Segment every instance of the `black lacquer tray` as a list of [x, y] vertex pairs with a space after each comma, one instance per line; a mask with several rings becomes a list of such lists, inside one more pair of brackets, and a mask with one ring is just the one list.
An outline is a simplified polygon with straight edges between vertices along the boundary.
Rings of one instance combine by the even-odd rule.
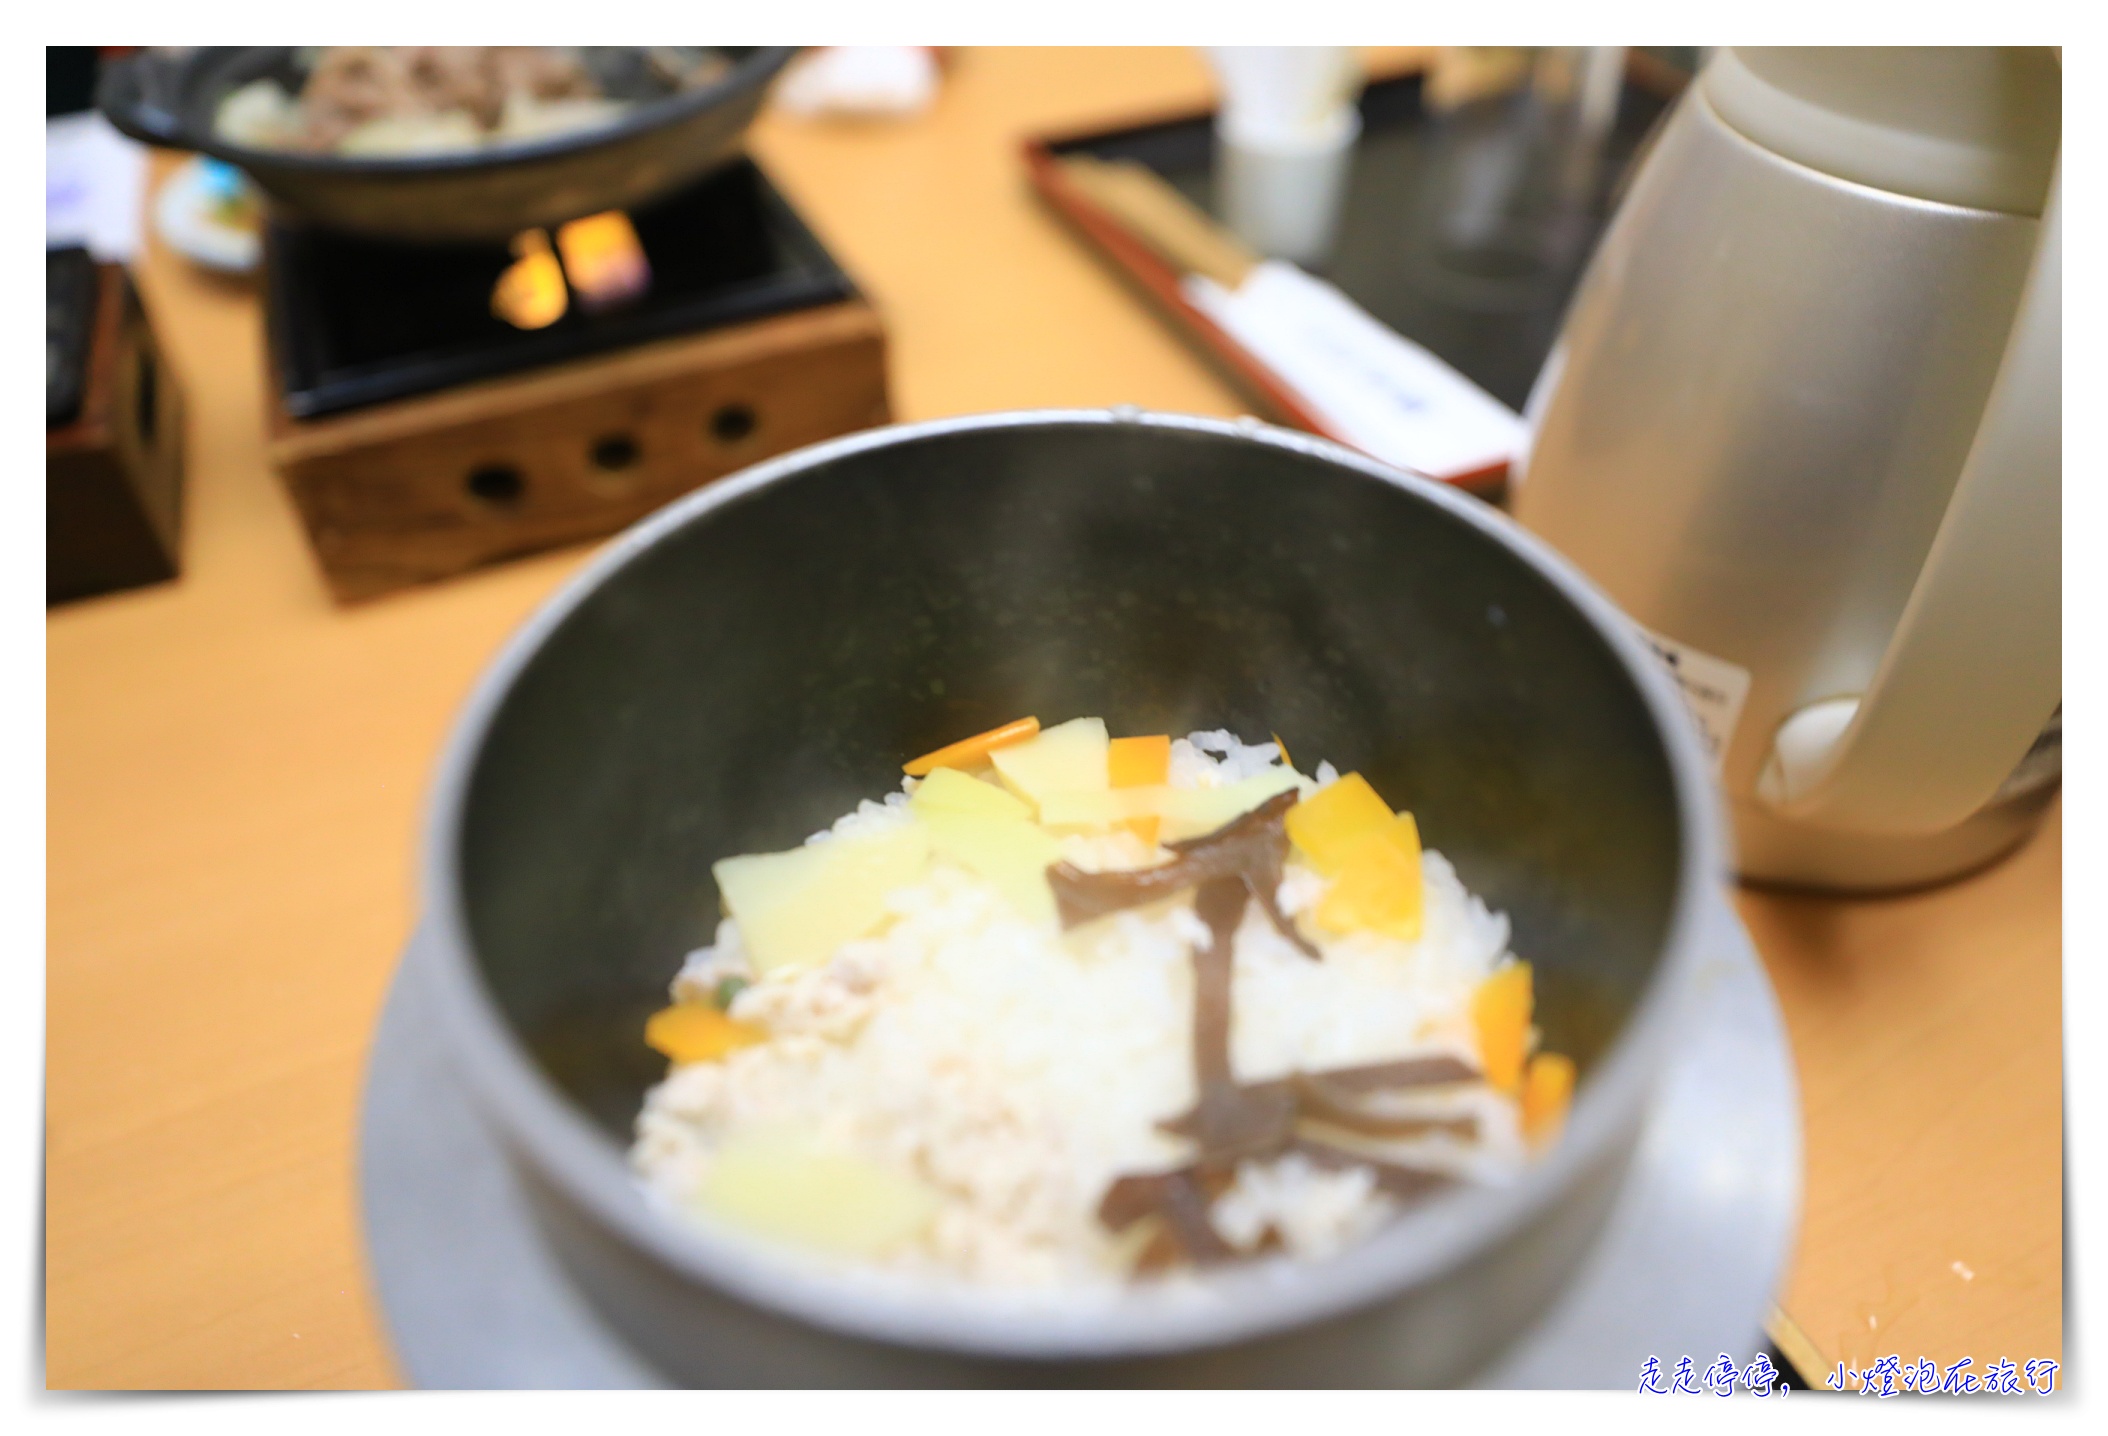
[[[1512, 408], [1521, 409], [1556, 335], [1570, 297], [1638, 152], [1677, 91], [1683, 77], [1658, 62], [1629, 68], [1613, 124], [1573, 195], [1532, 226], [1509, 223], [1515, 216], [1475, 213], [1533, 141], [1527, 106], [1481, 102], [1438, 116], [1425, 106], [1420, 72], [1380, 79], [1367, 84], [1359, 104], [1364, 128], [1355, 155], [1336, 253], [1320, 272], [1381, 321], [1428, 349]], [[1127, 128], [1028, 141], [1025, 156], [1036, 185], [1120, 269], [1143, 286], [1196, 342], [1249, 386], [1249, 356], [1225, 351], [1226, 338], [1198, 316], [1128, 246], [1106, 243], [1103, 214], [1078, 215], [1076, 197], [1054, 178], [1054, 160], [1075, 155], [1143, 163], [1204, 209], [1214, 213], [1213, 112], [1200, 112]]]

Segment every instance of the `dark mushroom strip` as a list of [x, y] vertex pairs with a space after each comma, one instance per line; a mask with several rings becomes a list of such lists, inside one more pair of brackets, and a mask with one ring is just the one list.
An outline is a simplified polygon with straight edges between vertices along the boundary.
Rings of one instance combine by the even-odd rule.
[[1186, 1249], [1170, 1226], [1160, 1218], [1151, 1217], [1147, 1239], [1132, 1261], [1132, 1270], [1138, 1273], [1153, 1273], [1167, 1271], [1192, 1261]]
[[1232, 860], [1234, 854], [1223, 853], [1182, 859], [1148, 868], [1089, 872], [1064, 861], [1050, 865], [1046, 873], [1064, 931], [1099, 917], [1152, 903], [1221, 877], [1241, 877]]
[[1321, 956], [1279, 908], [1278, 894], [1289, 844], [1285, 828], [1285, 815], [1299, 800], [1299, 793], [1293, 789], [1278, 794], [1210, 835], [1168, 845], [1171, 850], [1184, 856], [1201, 850], [1205, 844], [1210, 852], [1233, 852], [1239, 859], [1239, 870], [1251, 895], [1257, 900], [1279, 933], [1312, 961]]
[[[1403, 1092], [1419, 1086], [1454, 1086], [1460, 1082], [1481, 1082], [1478, 1070], [1450, 1056], [1415, 1056], [1404, 1061], [1294, 1073], [1276, 1080], [1235, 1084], [1202, 1084], [1202, 1101], [1157, 1126], [1176, 1137], [1190, 1137], [1212, 1156], [1246, 1157], [1267, 1144], [1285, 1140], [1299, 1118], [1311, 1118], [1385, 1137], [1413, 1137], [1443, 1129], [1467, 1140], [1479, 1133], [1477, 1118], [1428, 1118], [1372, 1111], [1354, 1099], [1371, 1092]], [[1195, 994], [1195, 1019], [1201, 1003], [1214, 997], [1214, 988]]]
[[1167, 1128], [1197, 1140], [1202, 1162], [1229, 1163], [1244, 1157], [1270, 1155], [1292, 1134], [1296, 1113], [1293, 1093], [1243, 1087], [1235, 1081], [1230, 1054], [1233, 941], [1249, 896], [1236, 877], [1219, 877], [1203, 885], [1196, 897], [1196, 912], [1209, 929], [1210, 943], [1192, 954], [1195, 979], [1193, 1033], [1197, 1094], [1196, 1106]]
[[1210, 834], [1170, 845], [1175, 860], [1144, 869], [1087, 872], [1063, 861], [1050, 866], [1047, 873], [1063, 928], [1068, 930], [1097, 917], [1148, 904], [1219, 879], [1235, 878], [1258, 900], [1279, 932], [1308, 957], [1318, 958], [1317, 952], [1278, 908], [1278, 890], [1288, 846], [1282, 819], [1298, 798], [1294, 789], [1278, 794]]
[[1201, 1264], [1229, 1259], [1237, 1254], [1215, 1231], [1208, 1215], [1213, 1199], [1234, 1180], [1234, 1163], [1241, 1158], [1274, 1156], [1292, 1138], [1296, 1114], [1293, 1094], [1285, 1088], [1267, 1092], [1240, 1087], [1232, 1074], [1229, 1051], [1233, 944], [1249, 896], [1241, 877], [1231, 871], [1202, 882], [1194, 907], [1209, 931], [1209, 942], [1192, 954], [1195, 977], [1193, 1052], [1198, 1090], [1196, 1105], [1180, 1122], [1201, 1148], [1199, 1159], [1189, 1167], [1162, 1174], [1116, 1179], [1100, 1204], [1099, 1219], [1116, 1231], [1147, 1214], [1163, 1222], [1137, 1264], [1149, 1270], [1167, 1258], [1166, 1237], [1188, 1261]]
[[1298, 1111], [1309, 1120], [1329, 1123], [1352, 1132], [1381, 1137], [1409, 1137], [1444, 1132], [1469, 1140], [1477, 1135], [1477, 1119], [1470, 1115], [1451, 1117], [1422, 1114], [1385, 1113], [1355, 1101], [1352, 1095], [1317, 1075], [1298, 1073], [1290, 1079]]
[[1209, 929], [1209, 943], [1192, 954], [1194, 971], [1193, 1050], [1203, 1111], [1209, 1106], [1210, 1088], [1234, 1087], [1230, 1056], [1234, 937], [1248, 899], [1243, 883], [1234, 876], [1216, 878], [1202, 885], [1195, 899], [1195, 913]]
[[1204, 1088], [1196, 1106], [1158, 1124], [1160, 1131], [1198, 1141], [1209, 1157], [1239, 1159], [1276, 1150], [1299, 1121], [1318, 1121], [1373, 1136], [1409, 1137], [1444, 1132], [1469, 1140], [1477, 1136], [1477, 1118], [1472, 1115], [1386, 1112], [1355, 1100], [1353, 1093], [1325, 1080], [1325, 1074], [1294, 1074], [1289, 1078], [1250, 1084], [1211, 1084]]
[[[1348, 1143], [1357, 1135], [1398, 1138], [1445, 1130], [1468, 1139], [1478, 1133], [1475, 1119], [1399, 1115], [1373, 1110], [1360, 1098], [1377, 1093], [1482, 1080], [1478, 1071], [1453, 1057], [1439, 1056], [1365, 1065], [1252, 1084], [1237, 1083], [1231, 1061], [1234, 941], [1248, 902], [1256, 897], [1277, 929], [1309, 957], [1319, 957], [1278, 908], [1277, 894], [1288, 845], [1283, 818], [1298, 796], [1285, 791], [1206, 836], [1170, 845], [1175, 860], [1147, 869], [1092, 873], [1058, 862], [1046, 871], [1064, 929], [1197, 887], [1194, 910], [1208, 929], [1208, 941], [1191, 952], [1194, 976], [1193, 1036], [1196, 1096], [1193, 1108], [1160, 1124], [1161, 1130], [1193, 1140], [1198, 1151], [1190, 1165], [1172, 1171], [1119, 1177], [1109, 1186], [1098, 1208], [1099, 1221], [1116, 1233], [1147, 1219], [1154, 1225], [1134, 1267], [1147, 1272], [1180, 1262], [1207, 1264], [1240, 1256], [1214, 1229], [1209, 1215], [1212, 1204], [1233, 1182], [1239, 1162], [1270, 1160], [1294, 1151], [1327, 1169], [1367, 1166], [1384, 1192], [1411, 1201], [1453, 1181], [1443, 1173], [1379, 1159], [1298, 1130], [1299, 1124], [1332, 1125]], [[1281, 1245], [1280, 1233], [1269, 1229], [1260, 1251]]]
[[1475, 1068], [1453, 1056], [1439, 1055], [1353, 1067], [1331, 1069], [1311, 1075], [1335, 1089], [1356, 1094], [1415, 1087], [1451, 1085], [1482, 1080], [1482, 1074]]
[[1214, 1161], [1234, 1161], [1275, 1155], [1292, 1136], [1300, 1114], [1294, 1094], [1286, 1083], [1242, 1085], [1223, 1083], [1204, 1086], [1195, 1107], [1159, 1124], [1160, 1130], [1196, 1141], [1202, 1154]]
[[1156, 1214], [1166, 1198], [1165, 1187], [1182, 1169], [1173, 1172], [1123, 1175], [1117, 1178], [1108, 1186], [1097, 1210], [1098, 1221], [1113, 1232], [1122, 1231], [1137, 1221]]
[[1173, 1183], [1169, 1190], [1169, 1197], [1163, 1209], [1168, 1227], [1182, 1247], [1185, 1257], [1194, 1264], [1204, 1265], [1233, 1259], [1237, 1253], [1212, 1225], [1210, 1213], [1213, 1199], [1193, 1181]]
[[1199, 1165], [1162, 1173], [1125, 1176], [1114, 1181], [1101, 1201], [1098, 1213], [1100, 1222], [1116, 1233], [1149, 1216], [1162, 1222], [1137, 1264], [1151, 1269], [1162, 1261], [1160, 1247], [1168, 1241], [1188, 1262], [1205, 1263], [1229, 1259], [1237, 1253], [1215, 1230], [1208, 1216], [1212, 1200], [1229, 1186], [1229, 1173]]

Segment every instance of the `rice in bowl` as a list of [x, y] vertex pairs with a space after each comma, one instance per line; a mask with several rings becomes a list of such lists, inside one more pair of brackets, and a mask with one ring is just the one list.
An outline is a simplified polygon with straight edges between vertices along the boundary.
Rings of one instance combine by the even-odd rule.
[[[1439, 852], [1417, 850], [1410, 914], [1340, 917], [1353, 878], [1316, 826], [1369, 791], [1357, 776], [1294, 770], [1279, 746], [1206, 731], [1177, 740], [1107, 740], [1095, 719], [960, 750], [811, 838], [802, 852], [734, 862], [807, 872], [854, 852], [880, 864], [828, 888], [719, 864], [731, 914], [682, 968], [651, 1038], [675, 1063], [638, 1115], [631, 1164], [656, 1200], [691, 1219], [722, 1223], [844, 1263], [991, 1289], [1113, 1288], [1139, 1275], [1268, 1256], [1315, 1261], [1363, 1239], [1411, 1201], [1451, 1185], [1507, 1183], [1555, 1133], [1572, 1088], [1572, 1063], [1530, 1049], [1528, 968], [1510, 953], [1508, 921], [1471, 895]], [[1136, 886], [1205, 858], [1238, 825], [1258, 833], [1271, 820], [1276, 864], [1226, 920], [1218, 1056], [1209, 1059], [1207, 959], [1216, 937], [1200, 882], [1159, 893]], [[1157, 771], [1123, 783], [1120, 742], [1153, 743]], [[834, 944], [826, 920], [863, 902], [867, 929]], [[1091, 892], [1116, 894], [1117, 910], [1081, 911]]]

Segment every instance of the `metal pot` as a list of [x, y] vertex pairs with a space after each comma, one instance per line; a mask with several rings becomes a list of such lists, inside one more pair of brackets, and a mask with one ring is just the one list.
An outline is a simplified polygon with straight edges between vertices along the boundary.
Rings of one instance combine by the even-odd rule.
[[[1703, 909], [1724, 872], [1716, 805], [1688, 713], [1624, 619], [1563, 561], [1490, 508], [1326, 442], [1258, 425], [1116, 411], [994, 414], [872, 431], [773, 460], [679, 501], [617, 540], [524, 626], [478, 685], [446, 751], [430, 816], [424, 875], [440, 1012], [468, 1085], [521, 1171], [544, 1230], [570, 1275], [617, 1330], [676, 1379], [702, 1384], [1438, 1384], [1460, 1380], [1499, 1352], [1559, 1291], [1600, 1227], [1676, 1029]], [[1545, 1042], [1579, 1060], [1583, 1077], [1565, 1137], [1516, 1184], [1429, 1200], [1338, 1259], [1229, 1269], [1191, 1289], [1147, 1283], [1088, 1309], [1035, 1307], [979, 1294], [902, 1292], [727, 1233], [678, 1223], [647, 1203], [622, 1155], [645, 1087], [662, 1073], [638, 1035], [684, 953], [709, 939], [718, 910], [709, 864], [726, 854], [784, 847], [897, 780], [902, 757], [1028, 711], [1050, 720], [1094, 712], [1131, 731], [1281, 733], [1302, 760], [1359, 769], [1420, 822], [1472, 889], [1513, 919], [1515, 950], [1535, 964]]]
[[647, 101], [606, 127], [484, 151], [385, 158], [342, 157], [250, 148], [221, 139], [214, 124], [221, 101], [234, 89], [257, 78], [297, 76], [296, 50], [289, 47], [203, 47], [181, 52], [147, 52], [108, 67], [98, 89], [98, 105], [118, 129], [145, 143], [201, 151], [240, 167], [281, 207], [304, 220], [347, 233], [419, 243], [504, 241], [520, 231], [610, 209], [635, 208], [679, 188], [733, 157], [773, 78], [795, 52], [794, 47], [726, 48], [731, 72], [691, 91], [653, 98], [636, 69], [612, 62], [597, 67], [611, 95]]

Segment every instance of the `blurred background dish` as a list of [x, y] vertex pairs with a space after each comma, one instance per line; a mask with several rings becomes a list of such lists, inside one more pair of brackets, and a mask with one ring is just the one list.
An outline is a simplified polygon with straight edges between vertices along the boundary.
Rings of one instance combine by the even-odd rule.
[[288, 94], [305, 83], [309, 67], [303, 51], [293, 47], [208, 47], [185, 50], [149, 51], [104, 67], [97, 102], [118, 129], [148, 143], [197, 150], [239, 166], [278, 204], [305, 220], [337, 230], [375, 237], [424, 242], [505, 241], [522, 230], [649, 202], [702, 177], [732, 158], [771, 81], [794, 52], [788, 48], [724, 48], [725, 72], [690, 89], [668, 80], [645, 46], [580, 52], [606, 97], [635, 103], [633, 108], [586, 128], [486, 148], [464, 132], [459, 147], [404, 154], [320, 154], [229, 140], [221, 129], [222, 106], [243, 87], [266, 81]]
[[772, 103], [786, 113], [810, 119], [856, 123], [908, 119], [927, 111], [936, 101], [941, 78], [942, 51], [926, 47], [898, 46], [836, 46], [806, 50], [787, 70], [772, 96]]
[[256, 269], [262, 249], [262, 203], [238, 168], [201, 155], [186, 162], [165, 180], [154, 201], [155, 229], [165, 243], [202, 267], [226, 274], [248, 274]]
[[609, 127], [639, 104], [710, 85], [730, 73], [731, 60], [719, 52], [689, 47], [648, 47], [640, 52], [529, 46], [340, 46], [297, 52], [293, 76], [259, 76], [226, 93], [215, 110], [212, 129], [221, 139], [254, 149], [371, 156], [442, 154], [497, 148]]

